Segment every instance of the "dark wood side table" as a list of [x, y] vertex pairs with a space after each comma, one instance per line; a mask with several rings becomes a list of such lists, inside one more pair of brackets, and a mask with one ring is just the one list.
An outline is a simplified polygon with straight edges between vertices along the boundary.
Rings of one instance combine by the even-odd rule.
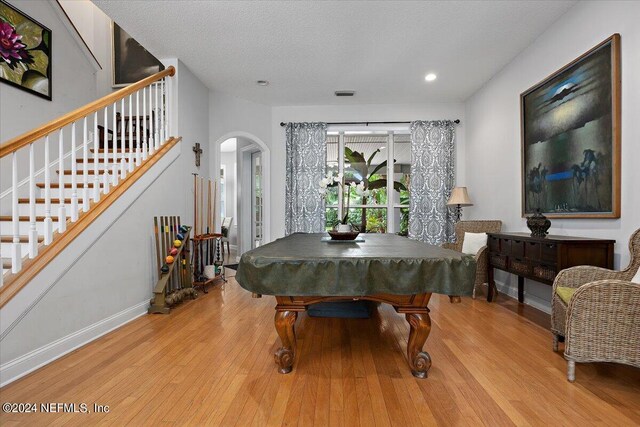
[[494, 268], [518, 275], [518, 299], [519, 303], [524, 303], [524, 278], [531, 279], [545, 284], [552, 285], [557, 273], [563, 269], [579, 265], [590, 265], [613, 269], [614, 240], [550, 235], [544, 238], [531, 237], [529, 233], [488, 233], [489, 260], [487, 300], [492, 302], [495, 290]]

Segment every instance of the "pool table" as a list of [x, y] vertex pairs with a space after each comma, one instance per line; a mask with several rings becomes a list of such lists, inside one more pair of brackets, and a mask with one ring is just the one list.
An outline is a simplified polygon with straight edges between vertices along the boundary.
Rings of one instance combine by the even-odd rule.
[[423, 348], [431, 329], [428, 305], [432, 293], [448, 294], [453, 302], [459, 301], [459, 297], [472, 294], [475, 273], [475, 262], [472, 256], [391, 234], [364, 234], [364, 242], [325, 242], [322, 233], [295, 233], [242, 254], [235, 280], [255, 296], [272, 295], [276, 298], [275, 326], [282, 343], [275, 353], [275, 360], [281, 373], [291, 373], [295, 359], [296, 346], [295, 323], [299, 312], [306, 311], [310, 304], [332, 301], [365, 300], [391, 304], [397, 312], [405, 315], [410, 327], [407, 354], [409, 366], [414, 377], [425, 378], [431, 365], [431, 358]]

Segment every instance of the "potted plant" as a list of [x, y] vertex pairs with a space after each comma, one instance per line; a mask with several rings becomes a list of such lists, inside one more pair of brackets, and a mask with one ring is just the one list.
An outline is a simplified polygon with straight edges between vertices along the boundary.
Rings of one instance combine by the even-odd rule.
[[349, 195], [352, 188], [358, 196], [365, 198], [370, 195], [370, 190], [366, 189], [364, 181], [346, 183], [343, 174], [339, 173], [335, 175], [331, 172], [320, 181], [319, 186], [320, 186], [319, 191], [322, 195], [327, 195], [327, 189], [331, 187], [337, 187], [342, 190], [343, 206], [346, 206], [345, 212], [343, 217], [336, 225], [335, 230], [339, 232], [351, 232], [353, 228], [348, 220], [350, 199]]

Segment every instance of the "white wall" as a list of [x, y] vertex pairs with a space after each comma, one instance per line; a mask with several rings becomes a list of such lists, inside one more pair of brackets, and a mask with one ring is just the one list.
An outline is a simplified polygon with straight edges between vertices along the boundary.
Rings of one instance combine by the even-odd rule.
[[8, 2], [52, 30], [52, 102], [4, 83], [0, 83], [0, 141], [4, 142], [85, 104], [96, 99], [96, 79], [93, 66], [86, 58], [62, 20], [53, 8], [59, 6], [46, 2], [37, 2], [18, 0], [12, 0]]
[[[211, 91], [209, 99], [209, 126], [210, 136], [208, 150], [212, 155], [209, 159], [210, 169], [215, 176], [211, 177], [217, 179], [220, 168], [220, 163], [219, 148], [219, 144], [230, 137], [239, 137], [263, 143], [267, 148], [271, 149], [272, 117], [272, 107], [237, 98], [215, 91]], [[267, 195], [265, 199], [265, 221], [270, 221], [272, 229], [281, 219], [272, 215], [271, 204]], [[273, 173], [279, 173], [275, 169]], [[216, 228], [219, 229], [219, 221]]]
[[434, 120], [443, 119], [460, 119], [461, 123], [456, 128], [456, 165], [457, 185], [465, 185], [465, 155], [464, 151], [465, 143], [465, 128], [464, 105], [460, 103], [432, 103], [426, 102], [422, 104], [357, 105], [297, 106], [274, 107], [272, 123], [272, 143], [271, 166], [272, 170], [271, 187], [272, 192], [271, 209], [272, 222], [271, 235], [272, 239], [284, 236], [285, 186], [285, 160], [286, 156], [285, 133], [285, 128], [280, 126], [280, 122], [309, 122], [390, 121]]
[[[622, 214], [620, 219], [554, 219], [550, 230], [552, 234], [609, 238], [616, 239], [615, 254], [615, 267], [626, 266], [629, 259], [627, 245], [630, 234], [640, 226], [640, 174], [637, 162], [640, 157], [640, 122], [637, 117], [640, 108], [640, 2], [579, 2], [466, 102], [466, 176], [470, 194], [476, 203], [474, 207], [464, 209], [470, 218], [502, 219], [506, 231], [527, 231], [525, 219], [521, 218], [521, 178], [519, 94], [615, 33], [621, 33], [622, 59]], [[525, 286], [528, 302], [547, 308], [551, 290], [549, 286], [527, 281]], [[517, 283], [514, 277], [502, 275], [498, 277], [513, 288]]]
[[[179, 60], [175, 65], [176, 69], [177, 93], [177, 122], [178, 128], [176, 134], [182, 136], [183, 149], [181, 155], [180, 162], [182, 173], [182, 181], [169, 190], [179, 192], [183, 195], [184, 199], [185, 222], [190, 225], [193, 221], [193, 174], [196, 173], [206, 178], [210, 177], [210, 152], [208, 148], [209, 134], [209, 89]], [[191, 150], [196, 143], [200, 144], [202, 150], [200, 167], [195, 167], [195, 153]]]

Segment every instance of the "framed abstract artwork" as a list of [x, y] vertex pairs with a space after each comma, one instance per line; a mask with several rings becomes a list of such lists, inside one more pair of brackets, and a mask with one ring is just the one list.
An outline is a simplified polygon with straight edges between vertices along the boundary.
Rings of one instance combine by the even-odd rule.
[[113, 87], [123, 87], [136, 82], [165, 69], [164, 65], [117, 24], [113, 21], [112, 26], [112, 47]]
[[620, 37], [618, 33], [610, 37], [555, 73], [520, 95], [521, 117], [522, 171], [522, 216], [539, 211], [552, 218], [620, 218], [620, 169], [621, 141], [620, 128], [621, 122]]
[[51, 30], [4, 1], [0, 0], [0, 82], [8, 84], [49, 100], [52, 100], [52, 65], [51, 60], [52, 44], [52, 35]]

